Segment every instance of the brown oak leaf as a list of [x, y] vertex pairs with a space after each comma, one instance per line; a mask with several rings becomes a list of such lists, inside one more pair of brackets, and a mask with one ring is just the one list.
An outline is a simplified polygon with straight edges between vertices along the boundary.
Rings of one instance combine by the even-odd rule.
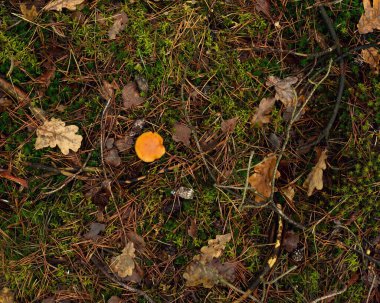
[[119, 33], [124, 30], [126, 26], [128, 21], [128, 17], [126, 13], [122, 12], [121, 13], [115, 16], [113, 25], [111, 27], [108, 32], [109, 39], [114, 40]]
[[71, 10], [76, 10], [77, 6], [83, 3], [85, 1], [83, 0], [51, 0], [44, 8], [44, 10], [48, 10], [62, 11], [63, 7], [64, 8]]
[[372, 48], [364, 49], [362, 50], [361, 55], [363, 59], [363, 61], [370, 65], [371, 69], [374, 70], [375, 73], [379, 73], [380, 67], [380, 54], [377, 48], [371, 47]]
[[254, 115], [252, 118], [251, 122], [259, 126], [270, 122], [271, 117], [270, 115], [276, 100], [275, 98], [263, 98], [260, 102], [259, 106], [256, 110]]
[[281, 79], [275, 76], [269, 76], [267, 80], [266, 85], [269, 87], [274, 86], [276, 91], [275, 99], [281, 101], [284, 105], [286, 108], [291, 106], [295, 106], [297, 103], [297, 97], [293, 86], [296, 82], [297, 84], [298, 78], [296, 77], [288, 77], [284, 79]]
[[364, 12], [364, 13], [361, 17], [357, 26], [358, 26], [358, 30], [360, 34], [364, 34], [368, 33], [373, 32], [374, 28], [380, 30], [380, 0], [373, 0], [373, 6], [371, 6], [371, 4], [370, 0], [363, 0]]
[[[276, 162], [278, 158], [273, 154], [269, 154], [265, 159], [254, 167], [254, 172], [249, 178], [249, 182], [251, 186], [259, 193], [266, 198], [270, 197], [272, 189], [272, 180]], [[262, 202], [265, 200], [261, 197], [256, 195], [254, 200], [257, 202]], [[277, 170], [274, 178], [279, 178], [280, 174]]]
[[313, 167], [307, 178], [303, 184], [303, 187], [307, 189], [307, 195], [310, 196], [314, 193], [314, 189], [321, 190], [323, 189], [323, 170], [325, 170], [327, 166], [326, 167], [327, 154], [327, 150], [324, 150], [319, 156], [317, 164]]
[[25, 3], [21, 3], [20, 5], [20, 9], [22, 14], [25, 19], [32, 21], [38, 16], [38, 13], [35, 5], [33, 5], [28, 8], [26, 4]]
[[122, 94], [123, 104], [124, 108], [129, 109], [133, 107], [137, 106], [143, 103], [145, 100], [144, 98], [140, 96], [137, 85], [135, 82], [129, 82], [122, 90]]
[[233, 132], [235, 128], [238, 121], [238, 117], [235, 117], [227, 120], [223, 120], [221, 124], [221, 129], [223, 133], [229, 133]]
[[189, 127], [182, 123], [176, 123], [174, 126], [173, 130], [173, 134], [172, 137], [175, 142], [181, 142], [186, 146], [190, 146], [191, 129]]
[[135, 250], [133, 242], [128, 242], [120, 255], [117, 256], [112, 259], [110, 267], [119, 277], [124, 278], [132, 275], [135, 268], [135, 264], [134, 260], [135, 256]]

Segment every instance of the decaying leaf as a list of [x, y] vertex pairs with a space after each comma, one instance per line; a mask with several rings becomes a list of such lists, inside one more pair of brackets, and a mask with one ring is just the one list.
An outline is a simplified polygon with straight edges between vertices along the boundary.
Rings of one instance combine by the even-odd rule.
[[4, 97], [1, 97], [0, 100], [0, 112], [4, 111], [9, 107], [12, 105], [12, 101], [8, 98]]
[[228, 280], [232, 280], [233, 278], [235, 269], [231, 264], [225, 263], [221, 263], [219, 259], [226, 245], [232, 239], [232, 234], [223, 235], [217, 235], [215, 239], [208, 240], [208, 245], [201, 248], [201, 254], [194, 256], [193, 260], [187, 267], [183, 276], [186, 280], [186, 286], [195, 286], [203, 284], [203, 287], [210, 288], [219, 282], [221, 277]]
[[293, 86], [296, 82], [297, 84], [298, 78], [296, 77], [288, 77], [284, 79], [281, 80], [280, 78], [273, 76], [269, 76], [267, 80], [266, 85], [269, 87], [274, 86], [276, 91], [275, 99], [281, 101], [284, 105], [286, 108], [291, 106], [295, 106], [297, 103], [297, 97]]
[[190, 146], [191, 129], [189, 127], [182, 123], [176, 123], [174, 126], [173, 130], [173, 134], [172, 137], [175, 142], [181, 142], [186, 146]]
[[223, 133], [229, 133], [233, 132], [236, 126], [238, 119], [238, 117], [235, 117], [227, 120], [223, 120], [221, 124], [221, 129]]
[[372, 48], [364, 49], [362, 50], [361, 55], [363, 59], [363, 61], [370, 65], [371, 69], [375, 71], [377, 73], [379, 73], [380, 67], [380, 54], [377, 48], [371, 47]]
[[65, 8], [73, 11], [76, 10], [77, 6], [83, 3], [86, 0], [52, 0], [44, 7], [44, 11], [45, 10], [51, 11], [49, 10], [61, 11]]
[[133, 137], [127, 136], [124, 137], [120, 139], [116, 140], [114, 144], [117, 149], [121, 152], [124, 152], [132, 148], [134, 142]]
[[55, 65], [50, 62], [46, 62], [44, 65], [45, 69], [46, 68], [45, 72], [35, 79], [35, 81], [41, 84], [45, 87], [47, 87], [49, 86], [52, 79], [54, 78], [56, 69]]
[[255, 8], [258, 12], [262, 12], [263, 13], [268, 17], [270, 18], [271, 17], [270, 12], [270, 0], [256, 0], [254, 4]]
[[33, 5], [29, 8], [23, 3], [20, 4], [20, 9], [22, 14], [25, 19], [32, 21], [38, 16], [38, 13], [35, 5]]
[[299, 240], [299, 235], [294, 232], [295, 231], [290, 230], [286, 232], [285, 232], [283, 240], [283, 248], [288, 252], [293, 252], [297, 247]]
[[287, 186], [281, 189], [281, 192], [283, 195], [290, 203], [294, 201], [293, 200], [295, 195], [295, 190], [293, 185], [288, 185], [290, 186]]
[[126, 234], [126, 235], [129, 241], [133, 242], [135, 249], [138, 251], [145, 249], [146, 245], [144, 238], [136, 233], [132, 231], [131, 231]]
[[121, 159], [116, 148], [112, 148], [112, 149], [105, 151], [104, 156], [104, 161], [109, 165], [115, 167], [117, 167], [121, 165]]
[[43, 125], [39, 126], [37, 129], [37, 139], [35, 145], [36, 150], [43, 148], [48, 147], [54, 148], [57, 144], [64, 156], [68, 154], [70, 149], [76, 152], [80, 148], [83, 137], [76, 134], [79, 128], [75, 125], [65, 126], [65, 122], [64, 122], [59, 119], [52, 118], [50, 121], [45, 121]]
[[276, 99], [274, 98], [263, 98], [260, 102], [259, 106], [256, 110], [254, 115], [252, 118], [251, 122], [259, 126], [270, 122], [270, 115], [272, 111]]
[[[273, 173], [275, 168], [275, 166], [277, 159], [276, 155], [270, 153], [265, 159], [254, 167], [254, 172], [249, 178], [249, 183], [255, 190], [266, 198], [269, 198], [271, 194]], [[254, 200], [257, 202], [263, 202], [264, 199], [256, 195]], [[274, 178], [279, 178], [280, 174], [277, 170]]]
[[141, 104], [145, 101], [143, 97], [141, 97], [137, 87], [137, 84], [134, 82], [129, 82], [122, 90], [122, 94], [123, 104], [124, 108], [129, 109], [135, 106], [137, 106]]
[[114, 89], [115, 89], [114, 85], [105, 80], [103, 80], [102, 85], [99, 90], [100, 93], [103, 98], [107, 101], [112, 100], [114, 97]]
[[132, 275], [135, 268], [134, 257], [135, 259], [135, 250], [133, 242], [128, 242], [120, 255], [112, 259], [112, 261], [110, 267], [119, 277], [124, 278]]
[[323, 189], [323, 170], [325, 170], [327, 166], [326, 167], [327, 154], [327, 150], [324, 150], [320, 155], [317, 163], [307, 177], [303, 185], [303, 187], [307, 189], [307, 193], [310, 197], [313, 193], [314, 189], [321, 190]]
[[121, 303], [125, 302], [125, 301], [117, 296], [113, 296], [106, 302], [109, 303]]
[[380, 0], [373, 0], [373, 6], [371, 6], [371, 4], [370, 0], [363, 0], [364, 12], [364, 13], [361, 17], [357, 26], [358, 26], [358, 30], [360, 34], [364, 34], [368, 33], [373, 32], [374, 28], [380, 30]]
[[90, 230], [82, 236], [86, 239], [97, 240], [95, 239], [99, 238], [99, 233], [105, 231], [105, 229], [106, 225], [101, 223], [96, 222], [92, 222], [90, 225]]
[[128, 21], [128, 17], [126, 13], [122, 12], [121, 13], [115, 16], [113, 25], [111, 27], [108, 32], [109, 39], [113, 40], [117, 38], [115, 37], [123, 30], [124, 30]]
[[190, 226], [187, 231], [189, 236], [193, 238], [196, 238], [198, 230], [198, 228], [196, 220], [194, 218], [190, 218]]
[[14, 303], [14, 297], [12, 292], [6, 287], [4, 287], [0, 292], [0, 303]]

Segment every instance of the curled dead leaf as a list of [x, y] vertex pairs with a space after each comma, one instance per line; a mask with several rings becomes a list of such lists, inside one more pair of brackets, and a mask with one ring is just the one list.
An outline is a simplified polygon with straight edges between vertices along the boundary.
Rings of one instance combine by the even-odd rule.
[[65, 122], [64, 122], [59, 119], [52, 118], [50, 121], [45, 121], [43, 125], [42, 125], [37, 128], [37, 139], [35, 145], [36, 150], [48, 147], [55, 148], [53, 147], [58, 146], [64, 155], [68, 155], [70, 149], [77, 152], [81, 145], [81, 142], [83, 138], [81, 135], [77, 135], [76, 132], [80, 129], [75, 125], [71, 125], [65, 126]]
[[371, 4], [370, 0], [363, 0], [364, 12], [364, 13], [361, 17], [357, 26], [360, 34], [364, 34], [368, 33], [373, 32], [374, 28], [380, 30], [380, 0], [373, 0], [373, 7]]
[[[272, 189], [272, 180], [276, 162], [278, 158], [273, 154], [269, 154], [265, 159], [254, 167], [254, 172], [249, 178], [249, 183], [255, 190], [266, 198], [270, 197]], [[261, 197], [256, 195], [254, 200], [257, 202], [262, 202], [265, 200]], [[280, 174], [277, 170], [274, 178], [279, 178]]]
[[256, 125], [261, 126], [264, 124], [269, 123], [271, 118], [270, 115], [272, 111], [276, 99], [274, 98], [263, 98], [260, 102], [259, 106], [256, 110], [254, 115], [252, 118], [251, 122]]
[[31, 5], [30, 7], [26, 7], [28, 6], [24, 3], [21, 3], [20, 5], [20, 9], [22, 14], [25, 19], [32, 21], [38, 16], [38, 13], [35, 5]]
[[326, 168], [327, 152], [326, 148], [319, 156], [317, 164], [313, 167], [307, 178], [303, 184], [303, 187], [307, 189], [307, 195], [310, 196], [312, 195], [315, 189], [320, 190], [324, 189], [323, 188], [323, 172]]
[[123, 105], [125, 109], [129, 109], [133, 107], [137, 106], [143, 103], [145, 100], [144, 98], [140, 96], [137, 85], [135, 82], [130, 82], [122, 89], [122, 93]]
[[281, 101], [284, 105], [286, 108], [292, 106], [296, 106], [297, 102], [297, 96], [295, 92], [295, 88], [292, 86], [298, 81], [298, 77], [289, 77], [282, 79], [279, 78], [275, 76], [269, 76], [267, 80], [266, 85], [269, 87], [274, 86], [274, 87], [276, 91], [275, 99]]
[[122, 12], [121, 13], [115, 16], [114, 17], [114, 22], [108, 32], [109, 39], [113, 40], [117, 38], [116, 37], [121, 31], [125, 29], [126, 26], [128, 21], [128, 17], [126, 13]]

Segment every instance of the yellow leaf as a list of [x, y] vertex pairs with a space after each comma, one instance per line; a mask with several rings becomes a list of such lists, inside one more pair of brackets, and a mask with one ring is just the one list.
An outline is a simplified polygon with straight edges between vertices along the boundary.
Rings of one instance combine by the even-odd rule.
[[54, 148], [57, 144], [63, 154], [66, 155], [69, 153], [69, 148], [75, 152], [80, 148], [83, 137], [81, 135], [77, 135], [78, 127], [74, 125], [65, 126], [65, 123], [59, 119], [52, 118], [50, 121], [45, 121], [43, 125], [39, 126], [37, 130], [37, 139], [35, 145], [36, 150], [43, 148], [48, 147]]
[[63, 7], [64, 8], [71, 10], [76, 10], [77, 5], [81, 4], [85, 1], [83, 0], [51, 0], [44, 8], [44, 10], [48, 10], [62, 11]]
[[[255, 190], [266, 198], [270, 197], [272, 189], [272, 184], [273, 174], [275, 166], [277, 159], [276, 155], [270, 153], [265, 159], [254, 167], [254, 174], [249, 177], [249, 183]], [[262, 202], [265, 200], [259, 196], [255, 196], [255, 202]], [[280, 174], [277, 170], [274, 178], [279, 178]]]
[[26, 4], [22, 3], [20, 5], [20, 9], [22, 14], [25, 18], [26, 19], [32, 21], [38, 16], [38, 13], [36, 8], [35, 5], [33, 5], [29, 8], [27, 8]]
[[327, 166], [326, 167], [327, 154], [327, 150], [324, 150], [320, 155], [317, 163], [307, 177], [303, 185], [303, 187], [307, 189], [307, 193], [310, 197], [313, 193], [314, 189], [320, 190], [323, 189], [323, 170], [325, 170]]
[[364, 12], [364, 13], [361, 17], [357, 26], [358, 26], [358, 30], [360, 34], [364, 34], [368, 33], [373, 32], [374, 28], [380, 30], [380, 0], [373, 0], [373, 6], [371, 6], [371, 4], [370, 0], [363, 0]]
[[110, 267], [119, 277], [124, 278], [132, 275], [135, 268], [134, 257], [135, 259], [135, 252], [134, 243], [132, 242], [128, 242], [120, 255], [112, 259], [112, 261]]

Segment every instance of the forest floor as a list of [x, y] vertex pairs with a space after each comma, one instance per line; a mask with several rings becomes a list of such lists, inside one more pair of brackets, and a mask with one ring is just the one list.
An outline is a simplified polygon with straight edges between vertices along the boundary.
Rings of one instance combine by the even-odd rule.
[[[52, 1], [37, 0], [24, 3], [0, 0], [0, 302], [314, 302], [379, 302], [380, 228], [380, 88], [378, 43], [380, 36], [378, 27], [361, 34], [358, 24], [364, 11], [363, 2], [358, 0], [333, 1], [322, 4], [317, 1], [261, 0], [144, 1], [76, 0]], [[140, 134], [152, 131], [162, 136], [166, 154], [152, 162], [144, 162], [136, 155], [135, 140]], [[376, 13], [376, 1], [366, 11]]]

